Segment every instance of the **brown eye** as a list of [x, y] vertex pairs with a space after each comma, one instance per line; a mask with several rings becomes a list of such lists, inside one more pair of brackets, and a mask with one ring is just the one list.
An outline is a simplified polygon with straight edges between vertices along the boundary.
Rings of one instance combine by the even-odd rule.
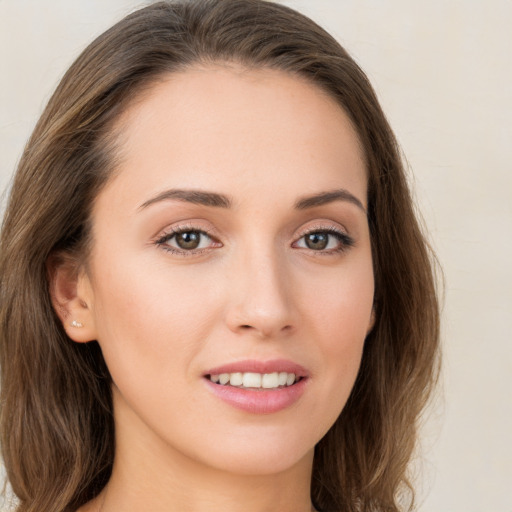
[[200, 245], [201, 237], [201, 233], [196, 231], [186, 231], [188, 232], [183, 232], [175, 234], [176, 243], [179, 248], [186, 250], [196, 249]]
[[207, 233], [201, 230], [193, 229], [185, 229], [183, 230], [177, 230], [167, 234], [157, 240], [157, 244], [172, 252], [179, 253], [194, 253], [195, 251], [220, 246]]
[[348, 249], [354, 245], [354, 240], [348, 235], [340, 231], [332, 229], [328, 229], [326, 230], [322, 230], [312, 231], [303, 235], [302, 237], [293, 244], [293, 247], [307, 249], [324, 254], [332, 254], [344, 251]]
[[329, 242], [329, 233], [311, 233], [305, 236], [305, 243], [308, 248], [314, 250], [322, 250], [326, 248]]

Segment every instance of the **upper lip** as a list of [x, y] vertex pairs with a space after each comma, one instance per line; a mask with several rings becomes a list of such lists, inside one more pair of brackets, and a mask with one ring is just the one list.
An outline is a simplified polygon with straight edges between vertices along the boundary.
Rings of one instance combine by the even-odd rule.
[[298, 377], [308, 377], [308, 372], [304, 367], [291, 361], [283, 359], [276, 359], [267, 361], [249, 360], [237, 361], [213, 368], [205, 372], [203, 376], [210, 375], [217, 375], [225, 373], [243, 373], [250, 372], [264, 374], [279, 372], [293, 373]]

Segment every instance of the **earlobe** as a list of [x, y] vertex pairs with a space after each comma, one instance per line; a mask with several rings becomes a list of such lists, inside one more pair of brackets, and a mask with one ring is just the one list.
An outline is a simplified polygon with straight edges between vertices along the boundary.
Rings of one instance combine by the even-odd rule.
[[96, 333], [93, 315], [91, 310], [92, 296], [89, 280], [85, 272], [80, 268], [75, 259], [67, 255], [55, 254], [48, 259], [47, 266], [50, 294], [53, 307], [67, 334], [73, 341], [81, 343], [88, 342], [96, 339]]

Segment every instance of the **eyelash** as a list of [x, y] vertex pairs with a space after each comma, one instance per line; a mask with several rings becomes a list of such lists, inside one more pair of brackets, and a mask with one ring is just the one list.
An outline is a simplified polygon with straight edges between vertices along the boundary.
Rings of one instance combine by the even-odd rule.
[[[172, 229], [161, 236], [154, 242], [165, 251], [182, 256], [193, 256], [201, 254], [211, 249], [210, 247], [200, 249], [184, 250], [169, 246], [167, 243], [176, 236], [188, 232], [198, 233], [207, 237], [215, 241], [213, 234], [207, 230], [190, 225], [186, 225], [175, 229]], [[339, 243], [339, 247], [328, 250], [317, 250], [301, 247], [301, 249], [306, 249], [316, 255], [325, 256], [342, 253], [346, 251], [355, 245], [354, 239], [339, 229], [334, 227], [316, 227], [303, 233], [294, 244], [308, 235], [317, 234], [326, 234], [335, 237]]]
[[333, 226], [325, 227], [320, 226], [318, 227], [312, 228], [303, 233], [294, 244], [308, 235], [317, 234], [326, 234], [334, 237], [339, 242], [339, 246], [335, 249], [323, 250], [316, 250], [307, 248], [303, 248], [310, 251], [315, 255], [322, 256], [327, 256], [342, 253], [346, 251], [355, 245], [354, 239], [346, 233]]
[[213, 240], [215, 239], [212, 233], [207, 230], [190, 225], [186, 225], [166, 232], [154, 242], [165, 251], [182, 256], [195, 256], [209, 250], [210, 247], [201, 249], [187, 250], [181, 250], [170, 246], [166, 243], [177, 235], [189, 232], [200, 233], [198, 234], [204, 235]]

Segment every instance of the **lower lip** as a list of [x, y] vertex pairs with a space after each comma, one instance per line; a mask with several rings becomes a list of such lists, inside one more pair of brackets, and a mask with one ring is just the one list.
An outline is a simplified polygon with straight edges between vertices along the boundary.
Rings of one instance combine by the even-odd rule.
[[205, 377], [205, 381], [211, 391], [222, 400], [235, 408], [254, 414], [269, 414], [278, 412], [287, 408], [297, 402], [304, 392], [306, 385], [307, 378], [303, 378], [293, 385], [281, 388], [271, 389], [255, 389], [239, 388], [228, 385], [222, 385], [214, 383]]

